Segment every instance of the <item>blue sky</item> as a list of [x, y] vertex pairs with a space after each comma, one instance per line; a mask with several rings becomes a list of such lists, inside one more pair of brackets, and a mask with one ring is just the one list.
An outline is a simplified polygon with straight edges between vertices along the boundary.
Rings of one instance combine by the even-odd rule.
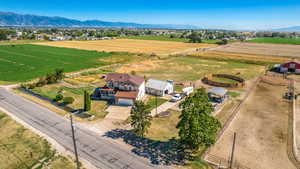
[[156, 24], [189, 24], [199, 26], [203, 28], [247, 29], [265, 29], [295, 26], [300, 26], [300, 0], [216, 0], [212, 1], [206, 0], [205, 1], [199, 0], [135, 0], [128, 1], [124, 0], [112, 0], [110, 1], [96, 0], [26, 0], [22, 1], [18, 0], [0, 0], [0, 11], [4, 11], [15, 12], [25, 14], [33, 14], [51, 16], [59, 16], [82, 20], [91, 19], [96, 19], [108, 21], [117, 21], [143, 23]]

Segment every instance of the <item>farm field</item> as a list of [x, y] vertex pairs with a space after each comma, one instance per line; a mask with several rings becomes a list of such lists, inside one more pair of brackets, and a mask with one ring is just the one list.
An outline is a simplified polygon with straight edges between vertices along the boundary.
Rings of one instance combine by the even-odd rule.
[[289, 60], [290, 59], [286, 57], [272, 56], [268, 56], [253, 54], [238, 53], [230, 52], [213, 51], [209, 51], [207, 52], [202, 52], [189, 55], [191, 56], [198, 57], [204, 59], [212, 60], [227, 61], [234, 61], [244, 63], [254, 64], [265, 65], [271, 65], [277, 63], [281, 63], [285, 62]]
[[142, 53], [149, 54], [153, 53], [158, 54], [168, 54], [176, 52], [179, 52], [192, 49], [212, 47], [217, 46], [212, 44], [206, 44], [202, 43], [198, 44], [178, 42], [167, 41], [153, 40], [146, 40], [126, 39], [115, 39], [111, 40], [107, 40], [87, 41], [67, 41], [45, 42], [36, 43], [36, 44], [43, 45], [60, 47], [73, 48], [88, 50], [104, 51], [109, 52], [115, 51], [119, 52]]
[[21, 44], [25, 44], [37, 42], [41, 42], [41, 40], [6, 40], [8, 41], [4, 40], [6, 41], [0, 41], [0, 45], [12, 45]]
[[116, 72], [125, 73], [129, 73], [133, 71], [139, 75], [162, 80], [170, 79], [176, 82], [183, 82], [194, 81], [202, 79], [205, 75], [210, 74], [218, 73], [237, 74], [243, 78], [247, 79], [251, 79], [257, 76], [265, 67], [257, 65], [230, 61], [223, 61], [211, 60], [203, 59], [195, 57], [170, 57], [165, 59], [153, 59], [139, 62], [135, 62], [123, 65], [115, 70]]
[[300, 57], [299, 52], [300, 54], [300, 45], [279, 44], [277, 44], [257, 43], [234, 43], [232, 44], [217, 48], [216, 51], [223, 52], [236, 53], [240, 53], [258, 55], [272, 56], [291, 57]]
[[107, 53], [101, 52], [80, 50], [74, 49], [53, 47], [37, 45], [23, 44], [25, 45], [6, 45], [0, 46], [0, 81], [13, 82], [20, 82], [43, 76], [47, 73], [52, 72], [57, 68], [63, 68], [66, 72], [70, 72], [88, 68], [97, 67], [109, 64], [110, 62], [108, 58], [111, 60], [115, 57], [121, 58], [129, 55], [126, 53]]
[[28, 130], [13, 120], [8, 116], [0, 111], [0, 130], [1, 134], [0, 139], [0, 169], [11, 169], [34, 168], [40, 168], [63, 169], [75, 169], [73, 162], [69, 159], [58, 154], [53, 151], [47, 141]]
[[[128, 39], [133, 39], [148, 40], [152, 40], [167, 41], [183, 42], [189, 42], [189, 39], [183, 38], [170, 38], [170, 36], [162, 36], [164, 35], [159, 36], [155, 36], [151, 35], [153, 36], [130, 36], [125, 38]], [[204, 40], [201, 42], [205, 43], [214, 44], [220, 40]]]
[[293, 38], [254, 38], [256, 39], [249, 40], [246, 42], [261, 43], [266, 43], [281, 44], [287, 44], [300, 45], [300, 39], [298, 38], [299, 39]]
[[224, 159], [223, 166], [229, 158], [232, 146], [233, 137], [233, 133], [236, 132], [237, 136], [235, 151], [235, 163], [249, 168], [262, 169], [283, 169], [281, 168], [290, 169], [296, 169], [290, 161], [287, 154], [287, 138], [289, 105], [290, 104], [281, 99], [283, 94], [288, 88], [281, 86], [273, 86], [261, 82], [249, 97], [246, 102], [222, 137], [220, 139], [212, 148], [209, 154]]

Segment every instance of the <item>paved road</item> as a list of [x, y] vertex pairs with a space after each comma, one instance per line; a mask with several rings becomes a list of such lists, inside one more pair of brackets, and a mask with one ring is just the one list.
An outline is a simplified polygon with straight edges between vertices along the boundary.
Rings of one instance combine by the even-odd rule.
[[[162, 168], [167, 168], [169, 167], [151, 165], [149, 161], [130, 152], [130, 150], [124, 148], [116, 143], [110, 141], [90, 131], [79, 126], [76, 127], [77, 144], [80, 158], [83, 158], [98, 168], [105, 169], [139, 169]], [[25, 99], [2, 88], [0, 88], [0, 106], [16, 116], [28, 124], [55, 140], [69, 151], [73, 152], [73, 147], [71, 135], [70, 123], [55, 113], [37, 104]]]

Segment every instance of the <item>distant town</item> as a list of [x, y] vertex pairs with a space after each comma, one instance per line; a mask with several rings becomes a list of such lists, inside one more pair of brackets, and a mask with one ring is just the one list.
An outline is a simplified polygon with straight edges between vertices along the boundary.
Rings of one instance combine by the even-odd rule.
[[258, 37], [265, 37], [288, 38], [300, 38], [300, 32], [272, 32], [240, 31], [218, 30], [173, 30], [167, 29], [163, 30], [155, 29], [135, 29], [101, 28], [35, 28], [8, 28], [2, 27], [0, 30], [0, 40], [43, 40], [50, 41], [73, 40], [101, 40], [117, 38], [128, 37], [142, 36], [147, 37], [155, 36], [158, 38], [169, 38], [175, 41], [183, 41], [187, 39], [194, 39], [191, 35], [195, 35], [202, 40], [220, 40], [224, 39], [231, 40], [239, 40], [243, 41]]

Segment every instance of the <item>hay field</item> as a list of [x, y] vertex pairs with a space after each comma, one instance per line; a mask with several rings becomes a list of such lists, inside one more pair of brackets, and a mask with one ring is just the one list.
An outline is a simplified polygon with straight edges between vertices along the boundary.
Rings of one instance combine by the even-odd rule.
[[143, 61], [136, 62], [125, 64], [115, 70], [116, 72], [123, 73], [129, 73], [133, 71], [137, 74], [141, 76], [163, 80], [170, 79], [179, 82], [193, 81], [202, 79], [205, 75], [214, 73], [218, 73], [239, 74], [239, 76], [248, 80], [253, 78], [260, 74], [263, 70], [264, 66], [239, 62], [227, 61], [220, 61], [205, 59], [200, 59], [202, 58], [183, 56], [185, 57], [171, 57], [164, 59], [154, 59]]
[[289, 159], [287, 153], [287, 138], [288, 122], [289, 104], [282, 99], [282, 94], [287, 91], [286, 87], [269, 85], [261, 82], [250, 96], [231, 124], [217, 143], [211, 149], [210, 154], [211, 154], [224, 159], [223, 164], [229, 159], [231, 151], [233, 138], [233, 132], [237, 133], [235, 152], [235, 162], [243, 166], [253, 169], [296, 169], [296, 168]]
[[232, 43], [234, 44], [226, 45], [227, 46], [217, 48], [216, 51], [225, 52], [239, 53], [252, 54], [262, 55], [271, 56], [293, 57], [300, 57], [300, 45], [279, 44], [274, 44], [256, 43]]
[[141, 53], [152, 54], [150, 53], [161, 54], [167, 54], [177, 52], [184, 51], [192, 49], [201, 48], [213, 47], [217, 45], [201, 43], [198, 44], [196, 43], [170, 42], [172, 41], [145, 40], [127, 39], [114, 39], [112, 40], [108, 40], [86, 41], [66, 41], [44, 42], [35, 43], [37, 44], [60, 47], [73, 48], [88, 50], [104, 51], [109, 52], [114, 52], [112, 51], [120, 52]]
[[209, 52], [204, 52], [192, 54], [191, 56], [193, 56], [206, 59], [219, 60], [234, 60], [240, 62], [248, 63], [261, 64], [265, 64], [282, 63], [289, 60], [289, 58], [285, 57], [271, 56], [259, 55], [255, 54], [251, 54], [239, 53], [231, 52], [213, 51], [207, 51]]

